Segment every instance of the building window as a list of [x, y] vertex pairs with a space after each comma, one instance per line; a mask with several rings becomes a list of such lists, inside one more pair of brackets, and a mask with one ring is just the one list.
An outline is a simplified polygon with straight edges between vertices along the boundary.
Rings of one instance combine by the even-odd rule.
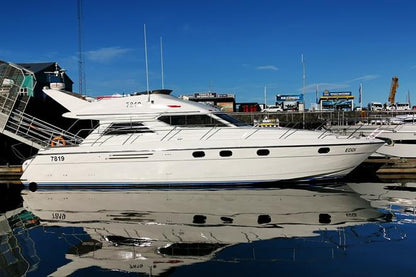
[[267, 149], [261, 149], [257, 150], [257, 155], [260, 156], [268, 156], [270, 153], [271, 152]]
[[228, 157], [232, 156], [232, 151], [228, 150], [222, 150], [224, 151], [220, 151], [220, 153], [219, 153], [221, 157]]

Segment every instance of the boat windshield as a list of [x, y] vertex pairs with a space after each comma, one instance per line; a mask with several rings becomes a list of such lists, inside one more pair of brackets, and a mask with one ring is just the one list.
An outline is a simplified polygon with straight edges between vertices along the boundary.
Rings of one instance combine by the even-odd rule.
[[250, 126], [250, 125], [231, 116], [227, 114], [223, 113], [216, 113], [218, 114], [214, 114], [217, 116], [231, 124], [235, 126]]
[[190, 127], [226, 127], [227, 125], [217, 119], [206, 114], [192, 114], [194, 115], [188, 114], [190, 115], [165, 115], [158, 118], [158, 120], [173, 126]]

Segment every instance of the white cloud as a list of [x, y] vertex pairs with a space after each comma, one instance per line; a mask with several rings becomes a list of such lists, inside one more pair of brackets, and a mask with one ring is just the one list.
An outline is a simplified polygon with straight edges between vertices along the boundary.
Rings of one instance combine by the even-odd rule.
[[103, 63], [104, 63], [108, 62], [125, 54], [130, 51], [131, 51], [131, 49], [118, 47], [119, 46], [114, 46], [116, 47], [107, 47], [89, 51], [86, 52], [86, 58], [92, 61]]
[[[335, 90], [341, 90], [350, 89], [351, 87], [351, 83], [353, 83], [359, 81], [366, 81], [375, 79], [379, 78], [379, 75], [365, 75], [353, 79], [338, 83], [320, 83], [310, 84], [306, 86], [305, 87], [305, 93], [315, 93], [316, 91], [317, 85], [318, 87], [318, 92], [321, 92], [325, 90], [330, 90], [328, 91]], [[302, 91], [301, 87], [298, 91]], [[358, 86], [357, 89], [358, 91]]]
[[358, 81], [362, 81], [371, 80], [379, 78], [379, 75], [366, 75], [364, 76], [358, 77], [353, 79], [349, 81], [347, 81], [348, 83]]
[[276, 66], [272, 65], [264, 65], [262, 66], [257, 66], [256, 69], [259, 70], [271, 70], [275, 71], [279, 70]]
[[[317, 88], [318, 88], [318, 93], [319, 93], [325, 90], [334, 90], [345, 89], [349, 87], [349, 85], [344, 83], [319, 83], [315, 84], [310, 84], [306, 86], [305, 87], [305, 93], [311, 93], [311, 92], [315, 93]], [[299, 91], [302, 91], [302, 89], [299, 89]]]

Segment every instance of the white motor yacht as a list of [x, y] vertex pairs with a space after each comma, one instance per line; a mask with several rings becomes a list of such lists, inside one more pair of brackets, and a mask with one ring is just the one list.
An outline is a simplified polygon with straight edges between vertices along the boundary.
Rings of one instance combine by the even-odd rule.
[[355, 136], [370, 136], [378, 138], [385, 141], [385, 144], [381, 147], [373, 154], [370, 156], [377, 157], [411, 158], [416, 159], [416, 118], [414, 114], [398, 116], [382, 120], [373, 120], [368, 123], [362, 123], [348, 126], [344, 125], [335, 126], [331, 126], [332, 131], [346, 135]]
[[98, 120], [99, 124], [87, 137], [77, 144], [69, 144], [59, 137], [53, 139], [50, 147], [40, 150], [36, 156], [24, 162], [21, 180], [24, 184], [49, 185], [132, 185], [237, 184], [293, 180], [305, 180], [341, 177], [349, 173], [382, 145], [383, 141], [372, 138], [349, 138], [320, 131], [301, 130], [286, 128], [260, 128], [245, 124], [214, 107], [190, 101], [186, 101], [170, 95], [171, 90], [162, 90], [122, 97], [105, 98], [91, 102], [76, 97], [63, 91], [45, 88], [45, 93], [69, 110], [63, 117], [79, 119]]

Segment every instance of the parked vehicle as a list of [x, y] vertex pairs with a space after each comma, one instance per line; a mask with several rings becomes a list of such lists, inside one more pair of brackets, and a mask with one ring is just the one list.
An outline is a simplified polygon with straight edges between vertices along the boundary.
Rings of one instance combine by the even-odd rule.
[[368, 105], [368, 110], [373, 111], [379, 111], [383, 110], [383, 104], [379, 102], [370, 102]]

